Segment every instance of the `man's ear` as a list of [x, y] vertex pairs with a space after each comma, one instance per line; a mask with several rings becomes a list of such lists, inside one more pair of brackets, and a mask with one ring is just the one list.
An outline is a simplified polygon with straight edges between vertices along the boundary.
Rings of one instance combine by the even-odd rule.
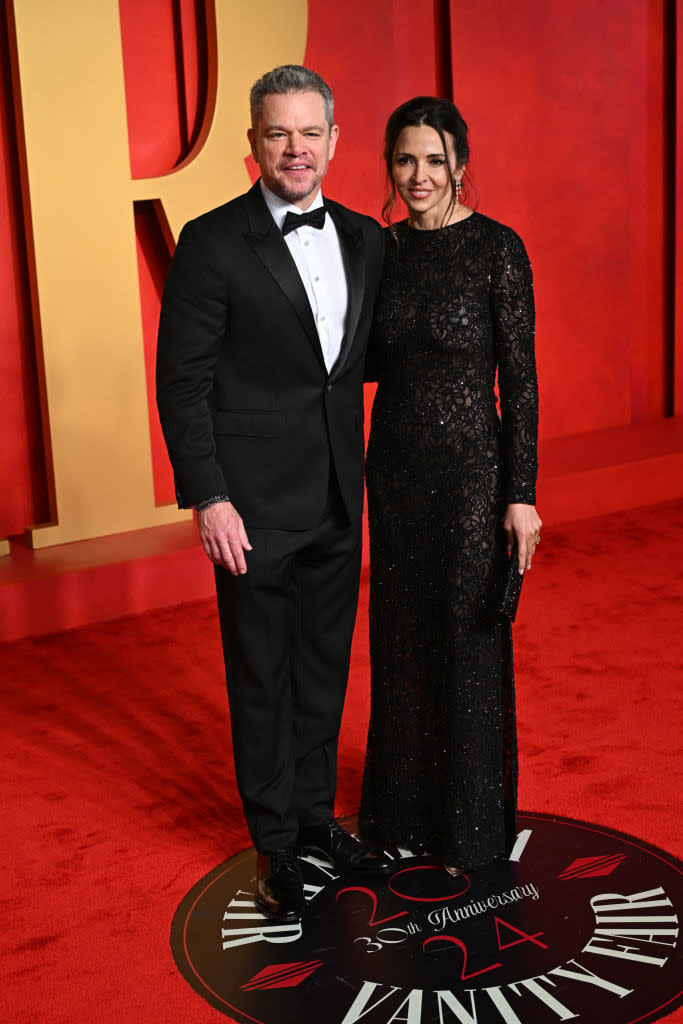
[[334, 155], [339, 135], [339, 128], [336, 124], [331, 126], [330, 131], [330, 146], [329, 159], [332, 159]]
[[258, 163], [257, 146], [257, 141], [256, 132], [254, 128], [249, 128], [247, 132], [247, 138], [249, 142], [253, 159]]

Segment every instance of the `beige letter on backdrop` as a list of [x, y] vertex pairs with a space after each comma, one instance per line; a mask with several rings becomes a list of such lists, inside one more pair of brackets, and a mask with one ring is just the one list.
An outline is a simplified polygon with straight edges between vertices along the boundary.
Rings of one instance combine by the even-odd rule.
[[303, 60], [307, 28], [307, 0], [273, 0], [264, 19], [256, 8], [229, 0], [207, 2], [210, 66], [209, 102], [201, 138], [182, 166], [159, 178], [131, 182], [118, 2], [114, 0], [14, 0], [9, 6], [15, 43], [14, 84], [21, 138], [23, 190], [32, 279], [32, 299], [42, 386], [43, 427], [52, 469], [51, 510], [54, 522], [28, 531], [34, 548], [168, 523], [187, 515], [170, 506], [155, 506], [133, 210], [133, 199], [159, 200], [175, 238], [184, 221], [243, 192], [250, 183], [244, 166], [249, 87], [260, 73], [278, 64]]

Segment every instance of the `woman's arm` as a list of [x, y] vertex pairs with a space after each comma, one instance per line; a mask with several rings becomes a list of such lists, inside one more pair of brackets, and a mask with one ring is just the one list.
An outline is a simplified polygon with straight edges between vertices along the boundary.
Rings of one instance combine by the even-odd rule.
[[530, 567], [542, 523], [534, 508], [537, 467], [538, 397], [534, 344], [535, 316], [532, 273], [525, 247], [519, 237], [508, 229], [503, 229], [500, 247], [496, 255], [492, 277], [492, 305], [503, 436], [505, 494], [507, 505], [504, 526], [510, 544], [515, 536], [518, 543], [520, 573]]

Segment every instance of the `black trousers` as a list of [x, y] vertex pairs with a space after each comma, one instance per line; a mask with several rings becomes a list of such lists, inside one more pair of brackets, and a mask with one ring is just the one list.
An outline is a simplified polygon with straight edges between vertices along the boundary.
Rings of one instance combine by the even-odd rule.
[[338, 737], [348, 677], [351, 641], [357, 608], [361, 555], [361, 521], [350, 525], [334, 484], [323, 519], [316, 528], [301, 531], [247, 529], [253, 551], [246, 552], [247, 574], [235, 577], [220, 567], [215, 568], [218, 603], [226, 670], [237, 783], [251, 837], [257, 850], [263, 854], [295, 843], [299, 828], [333, 817]]

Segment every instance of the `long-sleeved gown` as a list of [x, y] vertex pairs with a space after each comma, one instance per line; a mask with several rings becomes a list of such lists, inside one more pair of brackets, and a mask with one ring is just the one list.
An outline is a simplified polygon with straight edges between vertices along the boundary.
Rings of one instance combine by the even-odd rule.
[[[532, 275], [523, 242], [514, 231], [476, 211], [466, 219], [434, 232], [412, 229], [405, 221], [397, 225], [397, 244], [387, 232], [387, 257], [368, 359], [371, 378], [378, 381], [366, 464], [371, 546], [370, 623], [372, 686], [370, 727], [359, 822], [364, 832], [385, 842], [430, 851], [444, 863], [472, 869], [506, 855], [515, 836], [517, 774], [514, 683], [510, 627], [495, 612], [507, 558], [507, 543], [501, 524], [509, 502], [535, 503], [537, 411]], [[496, 371], [501, 414], [496, 402]]]

